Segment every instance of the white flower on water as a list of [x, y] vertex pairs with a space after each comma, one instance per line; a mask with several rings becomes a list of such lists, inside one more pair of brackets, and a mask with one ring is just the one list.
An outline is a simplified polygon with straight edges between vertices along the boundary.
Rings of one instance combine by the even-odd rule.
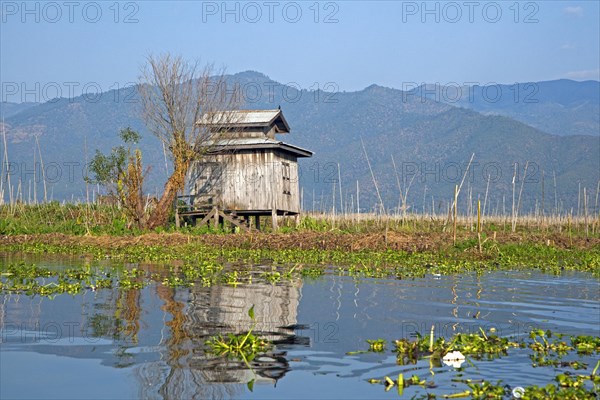
[[460, 368], [462, 364], [465, 360], [465, 356], [459, 351], [454, 351], [447, 353], [442, 359], [445, 365], [451, 366], [455, 368]]

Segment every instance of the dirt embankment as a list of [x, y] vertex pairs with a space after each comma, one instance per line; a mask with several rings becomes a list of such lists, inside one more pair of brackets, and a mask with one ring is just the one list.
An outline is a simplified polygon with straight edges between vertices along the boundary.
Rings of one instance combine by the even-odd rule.
[[[0, 235], [0, 245], [15, 244], [38, 243], [60, 245], [96, 246], [106, 248], [120, 248], [137, 245], [158, 246], [176, 246], [196, 243], [219, 247], [256, 249], [260, 248], [275, 249], [311, 249], [357, 251], [367, 249], [378, 250], [393, 249], [413, 252], [426, 251], [436, 251], [449, 247], [452, 243], [452, 235], [446, 232], [404, 233], [391, 231], [387, 232], [366, 233], [312, 232], [303, 232], [268, 234], [262, 233], [189, 235], [178, 233], [152, 233], [136, 236], [79, 236], [56, 233], [31, 235]], [[589, 249], [600, 245], [600, 238], [571, 238], [559, 234], [532, 235], [505, 233], [499, 233], [487, 239], [501, 244], [512, 243], [532, 243], [564, 248]], [[459, 236], [458, 241], [473, 240], [472, 246], [476, 245], [476, 236], [472, 234]]]

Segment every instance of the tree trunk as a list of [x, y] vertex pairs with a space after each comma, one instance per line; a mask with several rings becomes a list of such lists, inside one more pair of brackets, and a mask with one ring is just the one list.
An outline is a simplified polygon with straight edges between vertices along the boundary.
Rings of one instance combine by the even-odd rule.
[[163, 194], [148, 219], [147, 224], [147, 228], [154, 229], [157, 227], [166, 225], [171, 207], [172, 207], [177, 195], [178, 191], [184, 187], [185, 179], [187, 172], [187, 168], [181, 167], [176, 169], [168, 180], [167, 180]]

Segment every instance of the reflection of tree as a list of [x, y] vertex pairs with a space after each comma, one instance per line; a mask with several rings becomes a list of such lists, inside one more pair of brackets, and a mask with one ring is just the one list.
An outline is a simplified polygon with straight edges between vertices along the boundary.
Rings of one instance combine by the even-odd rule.
[[116, 289], [111, 292], [105, 302], [95, 304], [95, 308], [100, 311], [95, 313], [89, 317], [87, 323], [93, 337], [110, 337], [116, 340], [134, 343], [138, 343], [138, 335], [140, 327], [141, 306], [140, 302], [141, 292], [139, 289]]
[[140, 297], [140, 290], [136, 289], [130, 289], [128, 290], [119, 290], [116, 305], [115, 316], [116, 332], [119, 337], [123, 337], [130, 340], [134, 343], [138, 342], [138, 334], [140, 326], [139, 319], [141, 314]]
[[170, 314], [171, 320], [164, 323], [170, 328], [171, 334], [166, 344], [168, 350], [168, 363], [176, 365], [190, 352], [182, 343], [187, 339], [186, 333], [184, 330], [185, 315], [183, 312], [184, 308], [184, 304], [175, 300], [175, 289], [160, 285], [156, 287], [157, 296], [165, 303], [160, 309]]
[[131, 344], [137, 344], [140, 327], [141, 307], [141, 290], [137, 289], [114, 289], [114, 290], [103, 292], [108, 294], [105, 300], [94, 304], [95, 313], [87, 318], [87, 329], [90, 329], [90, 337], [109, 337], [113, 339], [117, 348], [114, 354], [117, 359], [114, 366], [119, 368], [128, 367], [134, 364], [134, 355], [126, 351], [131, 347]]

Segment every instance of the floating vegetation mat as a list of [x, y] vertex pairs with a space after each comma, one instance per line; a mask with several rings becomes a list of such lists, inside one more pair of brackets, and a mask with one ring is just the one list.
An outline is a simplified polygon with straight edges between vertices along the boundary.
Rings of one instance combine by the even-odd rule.
[[[430, 367], [430, 376], [424, 377], [414, 374], [407, 376], [401, 372], [396, 376], [367, 379], [370, 384], [382, 384], [386, 392], [396, 387], [398, 394], [402, 395], [405, 388], [412, 386], [419, 386], [426, 390], [436, 388], [435, 369], [445, 365], [455, 368], [461, 377], [452, 380], [469, 388], [459, 392], [441, 395], [427, 394], [417, 398], [463, 398], [488, 399], [507, 397], [529, 399], [581, 399], [596, 398], [600, 387], [599, 359], [593, 367], [582, 361], [580, 356], [587, 356], [593, 359], [600, 353], [600, 337], [588, 336], [567, 336], [550, 331], [532, 330], [527, 339], [517, 340], [497, 336], [494, 328], [486, 333], [481, 327], [478, 333], [465, 334], [461, 333], [447, 339], [443, 337], [434, 338], [433, 327], [430, 335], [424, 336], [418, 334], [415, 339], [404, 338], [395, 340], [390, 351], [396, 354], [398, 365], [403, 366], [414, 364], [421, 360], [428, 360]], [[474, 380], [461, 376], [468, 375], [468, 367], [480, 360], [490, 361], [507, 356], [513, 352], [526, 352], [531, 362], [532, 367], [552, 367], [566, 371], [555, 376], [554, 382], [542, 387], [534, 385], [525, 387], [512, 387], [499, 381]], [[368, 339], [369, 350], [350, 351], [346, 355], [357, 355], [365, 353], [385, 353], [386, 341], [382, 339]], [[570, 370], [580, 370], [589, 372], [574, 372]]]

